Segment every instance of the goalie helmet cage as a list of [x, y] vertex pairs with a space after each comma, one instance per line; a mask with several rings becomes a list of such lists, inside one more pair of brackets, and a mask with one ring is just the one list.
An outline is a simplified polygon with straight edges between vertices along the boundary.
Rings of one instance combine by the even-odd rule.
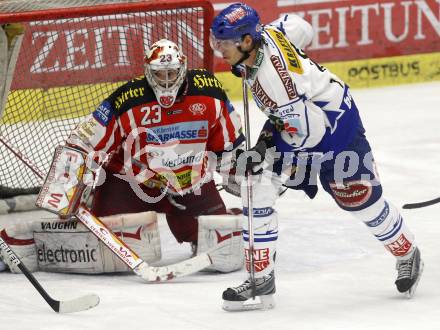
[[[91, 112], [116, 88], [131, 79], [143, 75], [143, 59], [146, 49], [155, 41], [165, 37], [179, 44], [188, 59], [188, 68], [204, 68], [212, 71], [213, 63], [212, 52], [209, 45], [209, 25], [213, 17], [213, 6], [208, 0], [128, 1], [121, 3], [113, 0], [77, 0], [45, 1], [0, 1], [0, 24], [10, 35], [24, 27], [21, 45], [15, 58], [9, 49], [9, 73], [13, 72], [12, 79], [6, 73], [8, 69], [0, 68], [0, 135], [39, 167], [48, 172], [55, 147], [64, 142], [70, 132], [83, 117]], [[26, 191], [33, 192], [43, 182], [31, 171], [4, 145], [0, 143], [0, 199]], [[7, 55], [0, 46], [0, 57]], [[3, 89], [10, 85], [9, 93]], [[7, 96], [2, 103], [3, 93]]]

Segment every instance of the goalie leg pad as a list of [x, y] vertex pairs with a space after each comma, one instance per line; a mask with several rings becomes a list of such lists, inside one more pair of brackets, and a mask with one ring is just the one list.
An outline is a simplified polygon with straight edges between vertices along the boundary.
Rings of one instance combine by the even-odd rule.
[[35, 242], [36, 256], [39, 270], [49, 272], [84, 273], [91, 274], [104, 272], [105, 266], [103, 260], [103, 249], [97, 238], [80, 223], [76, 221], [60, 221], [58, 222], [40, 222], [36, 227], [33, 233]]
[[[36, 259], [35, 248], [35, 242], [31, 230], [25, 231], [16, 235], [12, 236], [8, 233], [7, 229], [3, 229], [0, 233], [1, 238], [7, 243], [14, 252], [21, 260], [24, 265], [28, 268], [30, 272], [34, 272], [38, 270], [38, 264]], [[4, 263], [7, 264], [11, 272], [16, 273], [21, 273], [21, 271], [16, 264], [10, 262], [9, 258], [2, 250], [1, 252]], [[30, 228], [30, 226], [22, 226], [22, 228]]]
[[[37, 221], [26, 225], [20, 224], [2, 231], [2, 237], [22, 260], [30, 271], [42, 271], [92, 274], [129, 271], [128, 267], [123, 263], [100, 241], [84, 226], [79, 221], [56, 221], [43, 222]], [[105, 217], [100, 219], [109, 227], [146, 262], [154, 262], [161, 259], [160, 238], [157, 223], [157, 216], [155, 212], [138, 213]], [[9, 265], [12, 272], [21, 272], [15, 265]]]
[[[160, 237], [157, 220], [157, 213], [153, 211], [146, 212], [111, 216], [101, 218], [106, 225], [113, 224], [110, 227], [114, 229], [114, 234], [127, 244], [143, 260], [148, 263], [153, 263], [161, 259], [161, 248]], [[106, 247], [104, 243], [101, 242], [104, 253], [104, 264], [106, 264], [105, 272], [114, 272], [129, 271], [129, 269], [111, 250]]]
[[198, 217], [198, 233], [197, 256], [207, 251], [212, 261], [212, 265], [206, 268], [207, 271], [216, 271], [226, 273], [238, 270], [242, 268], [244, 263], [244, 258], [242, 246], [241, 223], [241, 215], [228, 215], [207, 215]]

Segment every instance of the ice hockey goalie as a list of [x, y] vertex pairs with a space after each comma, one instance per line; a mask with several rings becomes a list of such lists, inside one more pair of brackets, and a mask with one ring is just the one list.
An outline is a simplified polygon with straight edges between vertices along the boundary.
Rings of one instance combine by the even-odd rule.
[[[131, 220], [121, 227], [121, 220], [113, 228], [147, 263], [160, 260], [160, 242], [156, 219], [150, 215], [157, 212], [164, 213], [169, 227], [177, 242], [189, 242], [197, 254], [220, 244], [221, 248], [214, 258], [212, 268], [224, 272], [236, 270], [242, 267], [241, 224], [237, 216], [228, 216], [225, 205], [214, 184], [212, 173], [220, 162], [232, 158], [243, 141], [240, 119], [227, 97], [219, 81], [207, 70], [187, 70], [186, 58], [175, 43], [164, 39], [152, 44], [145, 57], [145, 74], [125, 83], [105, 99], [70, 135], [65, 146], [60, 149], [45, 184], [46, 191], [40, 194], [40, 205], [67, 217], [72, 214], [80, 203], [84, 203], [92, 184], [94, 189], [90, 212], [108, 222], [109, 215]], [[38, 221], [25, 230], [27, 237], [13, 236], [14, 232], [23, 234], [23, 230], [12, 228], [3, 231], [2, 235], [10, 244], [13, 239], [28, 240], [29, 251], [22, 251], [22, 258], [36, 250], [30, 260], [37, 263], [30, 269], [93, 273], [125, 270], [117, 261], [106, 262], [113, 257], [106, 252], [94, 253], [96, 249], [106, 250], [80, 224], [65, 222], [53, 224]], [[64, 264], [68, 255], [75, 255], [75, 251], [85, 251], [82, 257], [92, 261], [99, 257], [105, 261], [84, 269], [65, 268], [73, 266]], [[68, 171], [75, 184], [62, 179]], [[58, 202], [53, 206], [53, 195], [58, 196]], [[59, 263], [57, 270], [53, 263]], [[90, 174], [95, 178], [90, 181]]]

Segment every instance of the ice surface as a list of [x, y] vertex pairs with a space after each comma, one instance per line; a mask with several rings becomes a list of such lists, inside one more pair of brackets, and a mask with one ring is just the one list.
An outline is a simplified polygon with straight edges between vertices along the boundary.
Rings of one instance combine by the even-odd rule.
[[[393, 283], [395, 279], [394, 259], [371, 235], [364, 225], [337, 208], [331, 198], [321, 190], [312, 202], [302, 192], [288, 191], [277, 203], [280, 220], [280, 232], [277, 256], [277, 306], [274, 310], [239, 313], [224, 312], [221, 308], [221, 293], [228, 286], [241, 283], [245, 275], [243, 271], [230, 274], [200, 273], [168, 283], [158, 284], [144, 284], [135, 276], [89, 276], [37, 273], [36, 277], [55, 299], [69, 299], [91, 292], [98, 294], [101, 299], [100, 305], [92, 310], [69, 315], [56, 315], [21, 274], [0, 273], [0, 329], [76, 329], [204, 329], [250, 329], [305, 330], [418, 329], [440, 329], [440, 220], [438, 216], [440, 204], [417, 210], [403, 210], [402, 213], [408, 225], [415, 234], [425, 262], [425, 270], [415, 297], [410, 301], [398, 293]], [[399, 206], [407, 202], [422, 201], [440, 196], [440, 83], [432, 83], [352, 91], [361, 113], [378, 166], [386, 198]], [[164, 263], [186, 258], [190, 255], [189, 245], [177, 246], [161, 217], [161, 233], [164, 246]], [[53, 216], [40, 211], [0, 216], [0, 224]], [[254, 143], [264, 119], [251, 102], [251, 122]], [[228, 206], [240, 206], [240, 200], [224, 194]]]

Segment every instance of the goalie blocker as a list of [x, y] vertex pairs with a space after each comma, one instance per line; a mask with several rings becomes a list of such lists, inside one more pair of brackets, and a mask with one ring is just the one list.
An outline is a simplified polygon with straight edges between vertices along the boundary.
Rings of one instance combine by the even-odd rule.
[[87, 155], [83, 152], [77, 149], [65, 146], [58, 146], [55, 151], [51, 167], [36, 201], [36, 206], [57, 214], [61, 217], [66, 218], [73, 215], [77, 210], [79, 205], [86, 202], [88, 198], [94, 182], [94, 175], [87, 165]]
[[[0, 236], [6, 241], [32, 272], [39, 271], [92, 274], [122, 272], [130, 271], [128, 267], [122, 262], [100, 241], [78, 221], [67, 221], [54, 220], [50, 221], [36, 221], [29, 223], [20, 223], [4, 229], [0, 232]], [[224, 272], [230, 272], [240, 269], [244, 263], [241, 242], [240, 216], [231, 215], [199, 216], [199, 225], [197, 255], [207, 252], [213, 264], [205, 270]], [[161, 245], [156, 212], [149, 212], [119, 215], [105, 217], [101, 219], [104, 223], [145, 261], [150, 264], [161, 260]], [[4, 258], [12, 272], [17, 273], [21, 272], [17, 266], [8, 262], [9, 258]]]

